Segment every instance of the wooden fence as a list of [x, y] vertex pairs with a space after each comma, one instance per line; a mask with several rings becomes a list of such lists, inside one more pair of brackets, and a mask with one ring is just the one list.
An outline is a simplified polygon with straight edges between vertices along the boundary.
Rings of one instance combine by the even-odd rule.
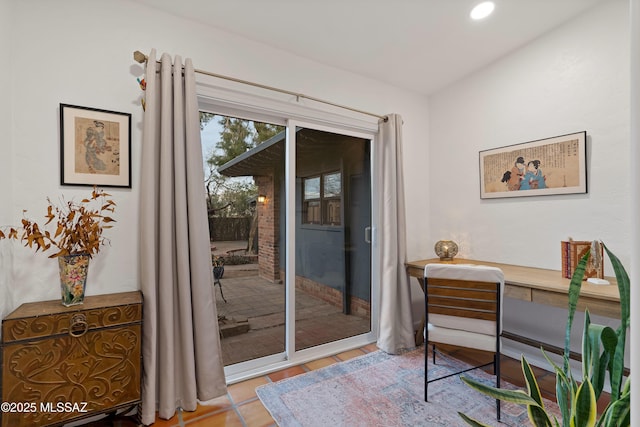
[[209, 224], [210, 238], [214, 241], [229, 241], [248, 240], [251, 224], [252, 217], [209, 217]]

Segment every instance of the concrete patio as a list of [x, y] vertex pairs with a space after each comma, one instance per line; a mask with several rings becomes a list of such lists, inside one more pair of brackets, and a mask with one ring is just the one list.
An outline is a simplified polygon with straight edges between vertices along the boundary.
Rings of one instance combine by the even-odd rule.
[[[258, 276], [257, 266], [253, 264], [244, 265], [227, 265], [223, 276], [220, 280], [226, 303], [222, 299], [219, 286], [215, 286], [216, 304], [218, 314], [224, 365], [229, 365], [256, 358], [283, 352], [285, 344], [285, 284], [273, 283]], [[325, 302], [298, 289], [296, 293], [296, 349], [298, 350], [364, 333], [370, 330], [370, 319], [343, 314], [341, 309]], [[242, 248], [243, 242], [215, 242], [214, 254], [219, 254], [234, 249]]]

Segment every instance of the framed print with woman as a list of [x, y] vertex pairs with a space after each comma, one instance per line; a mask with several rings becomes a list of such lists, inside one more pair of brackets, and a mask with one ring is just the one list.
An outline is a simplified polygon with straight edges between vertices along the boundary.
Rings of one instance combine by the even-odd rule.
[[111, 187], [124, 187], [131, 188], [131, 114], [106, 110], [64, 104], [60, 104], [60, 139], [61, 185], [81, 185]]
[[587, 192], [586, 151], [586, 131], [585, 131], [482, 151], [479, 154], [480, 186], [480, 199], [583, 193]]

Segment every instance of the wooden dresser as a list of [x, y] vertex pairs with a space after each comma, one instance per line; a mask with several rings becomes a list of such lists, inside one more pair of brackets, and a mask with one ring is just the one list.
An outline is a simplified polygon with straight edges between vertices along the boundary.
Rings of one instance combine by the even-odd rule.
[[23, 304], [2, 321], [1, 357], [2, 381], [0, 385], [2, 408], [0, 414], [2, 427], [17, 426], [50, 426], [134, 406], [141, 402], [142, 293], [130, 292], [86, 297], [84, 304], [65, 308], [59, 300]]

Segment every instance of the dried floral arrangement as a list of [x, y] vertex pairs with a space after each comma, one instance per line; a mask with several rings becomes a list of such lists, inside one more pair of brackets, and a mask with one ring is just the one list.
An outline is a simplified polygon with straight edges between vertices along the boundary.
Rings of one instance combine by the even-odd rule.
[[[102, 234], [105, 229], [113, 227], [109, 224], [116, 221], [110, 215], [114, 213], [116, 204], [104, 190], [94, 187], [90, 197], [77, 202], [61, 199], [60, 206], [56, 205], [47, 197], [48, 204], [45, 225], [41, 226], [36, 222], [23, 218], [21, 228], [7, 227], [6, 233], [0, 228], [0, 239], [11, 239], [23, 241], [25, 247], [35, 248], [36, 253], [40, 250], [45, 251], [53, 247], [58, 251], [48, 257], [53, 258], [67, 255], [86, 254], [91, 257], [100, 251], [100, 247], [109, 241]], [[45, 228], [55, 221], [55, 228], [53, 234]]]

